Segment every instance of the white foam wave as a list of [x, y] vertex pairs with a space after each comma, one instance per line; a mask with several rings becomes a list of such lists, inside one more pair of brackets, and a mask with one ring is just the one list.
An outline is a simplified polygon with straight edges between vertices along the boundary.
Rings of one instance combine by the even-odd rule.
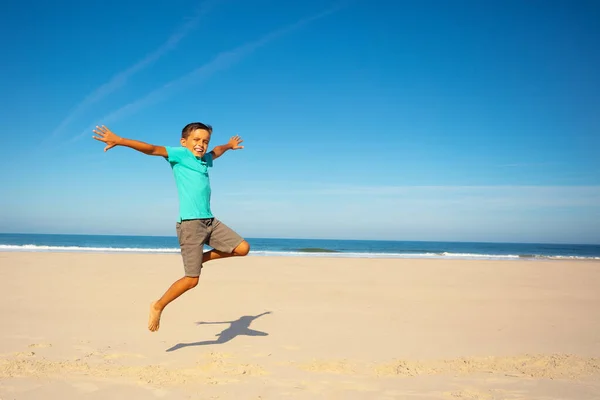
[[414, 253], [416, 254], [386, 253], [360, 252], [310, 252], [288, 251], [251, 251], [251, 254], [259, 256], [277, 256], [300, 257], [324, 257], [347, 258], [399, 258], [403, 257], [408, 258], [412, 258], [416, 256], [428, 256], [426, 255], [437, 256], [433, 253]]
[[600, 257], [570, 256], [528, 256], [524, 257], [519, 255], [511, 254], [506, 255], [490, 254], [460, 253], [452, 253], [448, 252], [438, 253], [391, 253], [353, 252], [336, 253], [326, 252], [297, 252], [291, 251], [287, 252], [273, 251], [251, 251], [251, 255], [266, 256], [315, 257], [352, 258], [388, 258], [411, 259], [419, 258], [444, 259], [463, 259], [486, 260], [525, 260], [529, 259], [574, 260], [600, 260]]
[[35, 251], [42, 252], [46, 251], [57, 252], [123, 252], [146, 253], [180, 253], [180, 248], [125, 248], [103, 247], [90, 247], [68, 246], [51, 246], [27, 244], [25, 245], [0, 245], [0, 251]]
[[506, 255], [487, 255], [468, 253], [456, 253], [444, 252], [440, 254], [445, 257], [456, 258], [456, 257], [461, 258], [478, 258], [482, 257], [500, 259], [518, 259], [520, 255], [514, 255], [510, 254]]
[[291, 251], [287, 252], [269, 251], [254, 251], [250, 252], [256, 255], [269, 256], [286, 256], [319, 257], [352, 258], [437, 258], [435, 259], [445, 258], [450, 259], [454, 258], [461, 259], [467, 258], [476, 259], [518, 259], [519, 255], [494, 255], [480, 254], [458, 253], [436, 253], [432, 252], [428, 253], [385, 253], [363, 252], [340, 252], [336, 253], [326, 252], [297, 252]]
[[[570, 256], [543, 256], [537, 255], [527, 256], [523, 256], [511, 254], [506, 255], [492, 254], [458, 253], [445, 252], [439, 253], [432, 252], [420, 253], [395, 253], [361, 252], [311, 252], [289, 251], [251, 250], [250, 256], [306, 257], [362, 258], [388, 258], [411, 259], [417, 258], [434, 259], [471, 259], [486, 260], [519, 259], [523, 260], [540, 259], [571, 260], [600, 260], [600, 257]], [[35, 252], [87, 252], [110, 253], [180, 253], [180, 248], [137, 248], [103, 247], [57, 246], [26, 244], [24, 245], [0, 245], [0, 251]]]
[[537, 256], [543, 258], [547, 258], [561, 260], [565, 259], [580, 260], [600, 260], [600, 257], [595, 257], [589, 256], [591, 257], [577, 256]]

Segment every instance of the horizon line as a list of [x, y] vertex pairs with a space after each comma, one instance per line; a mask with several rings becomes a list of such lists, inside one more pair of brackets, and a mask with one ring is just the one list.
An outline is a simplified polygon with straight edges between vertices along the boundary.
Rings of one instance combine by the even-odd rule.
[[[424, 243], [462, 243], [485, 244], [513, 244], [564, 245], [595, 246], [600, 246], [600, 242], [596, 243], [554, 242], [522, 241], [518, 242], [504, 241], [479, 241], [457, 240], [418, 240], [396, 239], [362, 239], [358, 238], [352, 239], [346, 239], [327, 237], [329, 238], [290, 237], [292, 236], [282, 237], [256, 237], [246, 236], [245, 240], [305, 240], [338, 241], [356, 241], [379, 242], [401, 242]], [[59, 236], [91, 236], [114, 237], [143, 237], [166, 238], [176, 238], [176, 235], [138, 234], [114, 234], [92, 233], [63, 233], [29, 232], [0, 232], [0, 235], [36, 235]]]

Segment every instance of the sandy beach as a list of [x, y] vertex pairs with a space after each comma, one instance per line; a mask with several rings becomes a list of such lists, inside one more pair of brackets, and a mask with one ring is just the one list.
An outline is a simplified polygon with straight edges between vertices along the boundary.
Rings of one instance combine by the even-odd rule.
[[0, 252], [0, 399], [392, 399], [600, 399], [600, 261], [512, 261], [365, 259], [251, 256], [206, 264], [199, 285], [166, 308], [157, 333], [147, 331], [148, 305], [182, 274], [180, 255]]

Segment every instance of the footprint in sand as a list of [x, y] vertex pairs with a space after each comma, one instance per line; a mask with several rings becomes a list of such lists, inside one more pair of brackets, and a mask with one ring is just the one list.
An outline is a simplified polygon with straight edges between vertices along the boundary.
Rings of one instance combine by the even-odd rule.
[[[17, 353], [13, 353], [15, 357], [30, 357], [35, 356], [35, 352], [15, 352]], [[0, 400], [2, 400], [1, 398]]]

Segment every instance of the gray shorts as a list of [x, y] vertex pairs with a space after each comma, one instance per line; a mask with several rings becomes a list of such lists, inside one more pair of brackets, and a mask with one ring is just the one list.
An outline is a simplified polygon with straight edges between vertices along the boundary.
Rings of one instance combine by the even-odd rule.
[[213, 219], [204, 219], [184, 220], [176, 223], [176, 229], [184, 265], [185, 276], [194, 277], [198, 277], [202, 268], [203, 250], [205, 244], [216, 250], [227, 253], [231, 253], [244, 239], [238, 234], [226, 225], [214, 217]]

